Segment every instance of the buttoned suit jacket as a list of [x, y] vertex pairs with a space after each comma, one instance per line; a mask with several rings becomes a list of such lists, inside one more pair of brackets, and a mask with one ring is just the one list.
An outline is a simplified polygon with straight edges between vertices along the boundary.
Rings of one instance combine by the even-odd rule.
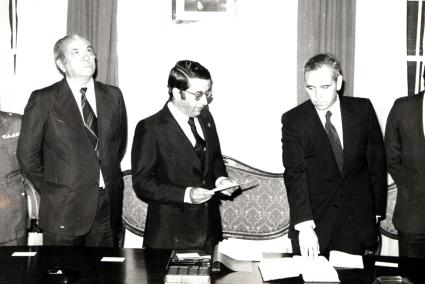
[[1, 161], [0, 173], [0, 243], [10, 242], [26, 235], [27, 224], [26, 191], [24, 185], [23, 180], [16, 156], [16, 151], [18, 139], [20, 133], [21, 115], [3, 112], [0, 112], [0, 163]]
[[425, 232], [425, 142], [423, 127], [423, 103], [424, 93], [422, 92], [417, 95], [399, 98], [395, 102], [388, 117], [385, 133], [385, 143], [387, 156], [388, 170], [395, 182], [398, 188], [395, 209], [393, 216], [393, 222], [396, 228], [404, 233], [413, 234]]
[[121, 221], [122, 203], [122, 191], [123, 185], [120, 164], [125, 151], [127, 135], [127, 125], [126, 110], [121, 91], [116, 87], [111, 86], [95, 81], [94, 85], [96, 101], [100, 158], [98, 159], [93, 146], [88, 138], [81, 113], [67, 81], [63, 79], [55, 84], [33, 92], [30, 97], [23, 116], [21, 134], [18, 144], [18, 159], [24, 174], [33, 183], [41, 198], [40, 204], [39, 223], [42, 229], [55, 234], [64, 235], [79, 236], [88, 233], [94, 221], [99, 195], [99, 174], [101, 168], [108, 196], [111, 216], [111, 224], [115, 234]]
[[316, 225], [315, 229], [321, 249], [326, 248], [331, 240], [336, 219], [342, 209], [353, 229], [364, 243], [366, 248], [375, 245], [377, 237], [377, 230], [375, 220], [376, 215], [385, 216], [387, 186], [386, 181], [386, 171], [385, 154], [382, 134], [373, 107], [369, 100], [360, 98], [340, 97], [340, 101], [343, 135], [343, 168], [341, 174], [338, 169], [327, 134], [313, 104], [309, 100], [282, 115], [282, 138], [284, 173], [284, 179], [287, 191], [290, 208], [290, 226], [289, 237], [298, 241], [298, 232], [294, 230], [294, 225], [307, 220], [313, 220]]
[[204, 246], [208, 231], [210, 232], [214, 242], [220, 241], [222, 237], [219, 207], [219, 200], [216, 193], [208, 202], [201, 204], [188, 204], [183, 202], [186, 187], [201, 187], [209, 189], [214, 188], [214, 183], [218, 177], [227, 175], [221, 152], [218, 138], [214, 121], [209, 111], [205, 108], [198, 117], [206, 142], [206, 151], [205, 164], [202, 165], [193, 148], [191, 143], [169, 110], [166, 104], [158, 113], [139, 122], [136, 128], [132, 148], [132, 164], [133, 186], [137, 195], [148, 203], [148, 208], [144, 236], [144, 246], [150, 248], [195, 249], [199, 249]]

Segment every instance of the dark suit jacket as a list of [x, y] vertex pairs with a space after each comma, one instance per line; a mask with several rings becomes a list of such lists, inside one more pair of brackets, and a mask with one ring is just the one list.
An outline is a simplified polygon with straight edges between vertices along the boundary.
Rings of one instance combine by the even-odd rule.
[[227, 175], [223, 161], [214, 121], [209, 111], [205, 108], [198, 118], [202, 128], [206, 142], [206, 155], [204, 169], [194, 151], [192, 145], [166, 105], [163, 109], [154, 115], [139, 122], [136, 129], [132, 149], [132, 163], [133, 185], [136, 194], [142, 199], [148, 202], [148, 209], [144, 237], [144, 245], [149, 248], [198, 249], [203, 248], [209, 229], [215, 241], [221, 240], [221, 222], [219, 210], [219, 201], [216, 194], [205, 204], [184, 204], [184, 197], [185, 189], [190, 186], [211, 189], [218, 177]]
[[106, 85], [99, 82], [94, 82], [97, 109], [100, 161], [98, 159], [85, 130], [83, 119], [67, 82], [64, 79], [50, 86], [32, 93], [26, 107], [22, 122], [21, 134], [18, 145], [18, 157], [22, 170], [39, 192], [41, 198], [39, 219], [40, 227], [49, 232], [64, 235], [80, 236], [87, 233], [94, 221], [99, 193], [99, 171], [101, 167], [110, 203], [112, 225], [114, 229], [120, 224], [122, 207], [122, 178], [120, 163], [125, 151], [127, 135], [127, 124], [126, 111], [121, 91], [116, 87]]
[[385, 136], [385, 141], [388, 166], [388, 170], [398, 187], [397, 197], [393, 219], [393, 223], [397, 229], [406, 233], [424, 233], [425, 229], [425, 143], [423, 128], [423, 104], [424, 92], [417, 95], [400, 98], [396, 100], [390, 112], [387, 122]]
[[373, 107], [369, 100], [360, 98], [340, 97], [340, 101], [343, 132], [343, 171], [339, 172], [326, 132], [314, 107], [310, 100], [289, 111], [282, 116], [282, 131], [283, 163], [285, 168], [284, 177], [290, 208], [291, 225], [289, 234], [290, 238], [297, 238], [298, 233], [294, 231], [294, 225], [307, 220], [314, 220], [321, 250], [326, 248], [332, 235], [334, 223], [341, 209], [343, 210], [353, 228], [368, 248], [376, 242], [376, 234], [375, 215], [385, 216], [386, 198], [386, 175], [385, 154], [382, 134]]

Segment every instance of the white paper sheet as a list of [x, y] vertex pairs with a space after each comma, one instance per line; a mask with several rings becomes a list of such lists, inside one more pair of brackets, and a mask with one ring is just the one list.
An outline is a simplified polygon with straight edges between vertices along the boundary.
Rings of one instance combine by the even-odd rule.
[[364, 267], [363, 260], [361, 255], [355, 255], [339, 251], [330, 251], [329, 260], [332, 266], [336, 267], [347, 268], [356, 268], [363, 269]]
[[285, 257], [287, 258], [267, 259], [264, 260], [259, 263], [259, 267], [263, 280], [263, 281], [267, 281], [277, 279], [289, 278], [294, 277], [298, 277], [301, 273], [301, 269], [297, 261], [290, 257]]
[[319, 256], [315, 261], [307, 259], [309, 258], [304, 258], [300, 256], [294, 256], [294, 259], [297, 259], [299, 261], [299, 265], [301, 265], [302, 271], [302, 277], [305, 282], [318, 282], [339, 283], [339, 279], [338, 274], [336, 270], [325, 257]]

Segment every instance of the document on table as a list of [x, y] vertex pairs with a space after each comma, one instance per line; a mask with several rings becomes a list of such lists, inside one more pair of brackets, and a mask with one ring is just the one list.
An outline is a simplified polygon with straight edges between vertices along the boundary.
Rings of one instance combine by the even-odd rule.
[[362, 269], [364, 268], [363, 259], [361, 255], [356, 255], [343, 252], [339, 251], [330, 251], [329, 260], [332, 266], [336, 267], [347, 268], [357, 268]]
[[263, 280], [263, 281], [267, 281], [277, 279], [289, 278], [294, 277], [298, 277], [301, 273], [301, 268], [296, 260], [291, 257], [285, 257], [287, 258], [265, 259], [259, 263], [259, 267]]
[[271, 259], [266, 259], [260, 262], [259, 268], [264, 281], [270, 281], [268, 280], [297, 277], [301, 274], [304, 281], [307, 282], [317, 282], [340, 283], [339, 278], [336, 270], [333, 268], [325, 257], [319, 256], [315, 261], [299, 256], [294, 256], [294, 257]]
[[305, 282], [319, 282], [336, 283], [340, 283], [339, 279], [338, 274], [336, 270], [329, 262], [324, 256], [320, 256], [314, 261], [304, 258], [300, 256], [293, 256], [300, 259], [300, 264], [302, 268], [302, 277]]

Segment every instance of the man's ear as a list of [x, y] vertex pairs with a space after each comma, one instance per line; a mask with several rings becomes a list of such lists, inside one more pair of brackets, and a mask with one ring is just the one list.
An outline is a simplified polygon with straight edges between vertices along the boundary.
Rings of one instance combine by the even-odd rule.
[[181, 91], [178, 89], [174, 87], [172, 90], [172, 93], [174, 98], [179, 100], [182, 99], [180, 100], [185, 100], [185, 94]]
[[340, 91], [341, 87], [342, 87], [343, 79], [342, 75], [339, 75], [337, 78], [337, 91]]
[[57, 67], [65, 74], [66, 72], [66, 70], [62, 61], [63, 60], [57, 59], [56, 62]]

